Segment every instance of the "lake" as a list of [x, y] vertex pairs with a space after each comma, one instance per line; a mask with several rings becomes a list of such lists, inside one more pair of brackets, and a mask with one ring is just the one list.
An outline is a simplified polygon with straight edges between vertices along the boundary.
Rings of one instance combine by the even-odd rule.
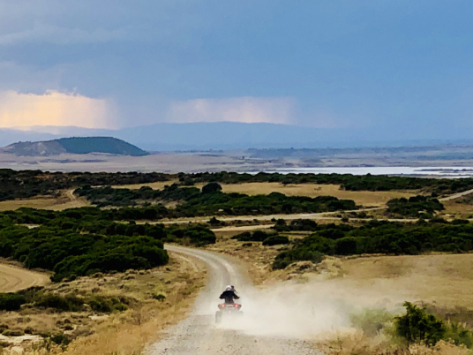
[[396, 175], [419, 176], [457, 177], [473, 177], [473, 167], [320, 167], [310, 167], [306, 168], [302, 167], [296, 168], [288, 168], [264, 171], [269, 173], [276, 172], [283, 174], [293, 173], [298, 174], [306, 173], [321, 174], [343, 174], [364, 175], [368, 174], [375, 175]]

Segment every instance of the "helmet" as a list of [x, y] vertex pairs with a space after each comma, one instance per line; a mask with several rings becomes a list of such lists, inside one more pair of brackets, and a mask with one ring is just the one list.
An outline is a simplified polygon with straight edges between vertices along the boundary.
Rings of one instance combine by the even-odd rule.
[[226, 287], [226, 291], [230, 291], [233, 290], [231, 285], [227, 285]]

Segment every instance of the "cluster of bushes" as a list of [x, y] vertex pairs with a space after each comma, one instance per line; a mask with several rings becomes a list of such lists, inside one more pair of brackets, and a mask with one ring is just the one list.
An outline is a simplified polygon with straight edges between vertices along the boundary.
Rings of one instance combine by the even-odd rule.
[[257, 230], [252, 233], [248, 232], [244, 232], [240, 234], [234, 236], [231, 238], [236, 240], [245, 242], [252, 241], [262, 242], [263, 245], [268, 246], [286, 244], [290, 243], [287, 237], [278, 235], [273, 233], [267, 233], [261, 230]]
[[[159, 224], [138, 224], [133, 221], [126, 223], [112, 221], [123, 215], [123, 209], [113, 211], [94, 208], [81, 208], [62, 211], [49, 211], [24, 208], [0, 213], [0, 257], [11, 257], [24, 263], [26, 267], [47, 269], [55, 272], [54, 280], [60, 280], [65, 277], [86, 275], [100, 271], [105, 272], [113, 270], [122, 271], [129, 269], [146, 269], [168, 263], [168, 254], [163, 249], [163, 242], [181, 242], [185, 239], [186, 243], [200, 246], [216, 242], [215, 234], [204, 226], [192, 226], [182, 229], [175, 227], [168, 229]], [[29, 228], [19, 224], [38, 224], [38, 228]], [[146, 213], [141, 217], [150, 217]]]
[[161, 205], [151, 207], [110, 209], [105, 210], [95, 207], [86, 207], [69, 209], [62, 211], [40, 210], [29, 208], [21, 208], [14, 211], [8, 211], [0, 212], [0, 225], [8, 225], [12, 223], [21, 224], [46, 224], [54, 220], [59, 220], [68, 219], [71, 221], [86, 221], [95, 223], [98, 221], [126, 221], [147, 220], [151, 221], [158, 220], [165, 217], [169, 217], [173, 216], [168, 209]]
[[437, 199], [429, 197], [418, 195], [420, 196], [414, 196], [407, 199], [406, 198], [394, 199], [389, 200], [387, 204], [388, 208], [385, 213], [389, 214], [398, 215], [408, 217], [417, 217], [432, 218], [436, 211], [444, 210], [444, 206]]
[[174, 228], [170, 228], [169, 232], [171, 241], [175, 241], [174, 237], [182, 242], [187, 244], [188, 243], [192, 244], [196, 246], [202, 246], [210, 244], [214, 244], [216, 241], [216, 237], [214, 233], [206, 227], [199, 225], [194, 225], [196, 226], [191, 226], [185, 229]]
[[168, 201], [186, 201], [191, 199], [200, 195], [200, 189], [192, 187], [188, 188], [180, 188], [176, 183], [169, 186], [165, 186], [163, 190], [154, 190], [149, 187], [142, 187], [136, 190], [127, 189], [123, 188], [115, 189], [109, 186], [96, 188], [92, 188], [89, 184], [74, 191], [76, 195], [85, 197], [95, 205], [99, 207], [112, 206], [132, 206], [136, 205], [140, 202], [146, 202], [159, 200]]
[[342, 210], [353, 210], [357, 208], [353, 200], [340, 200], [336, 197], [324, 196], [313, 198], [302, 196], [287, 196], [283, 194], [274, 192], [267, 195], [250, 196], [236, 193], [221, 193], [221, 186], [217, 183], [208, 183], [201, 191], [193, 187], [180, 187], [173, 185], [162, 190], [155, 191], [148, 188], [142, 188], [138, 190], [120, 189], [114, 189], [110, 187], [97, 188], [85, 187], [76, 191], [80, 196], [84, 196], [94, 204], [99, 206], [114, 205], [135, 205], [139, 201], [184, 201], [173, 210], [166, 210], [171, 216], [178, 216], [212, 215], [221, 212], [228, 215], [240, 215], [286, 213], [327, 212]]
[[42, 226], [37, 228], [31, 229], [21, 226], [11, 225], [0, 230], [0, 257], [11, 257], [22, 262], [29, 268], [40, 268], [55, 271], [53, 281], [59, 281], [66, 277], [72, 277], [82, 275], [89, 275], [97, 272], [122, 271], [129, 269], [146, 269], [166, 264], [169, 258], [167, 253], [163, 248], [163, 241], [149, 236], [105, 235], [80, 233], [73, 230], [59, 227]]
[[307, 237], [297, 241], [290, 250], [281, 252], [276, 258], [273, 265], [274, 269], [284, 268], [293, 262], [301, 260], [308, 260], [316, 262], [321, 260], [322, 255], [346, 255], [380, 253], [397, 255], [402, 254], [412, 255], [430, 251], [455, 252], [467, 252], [473, 250], [473, 224], [459, 220], [451, 223], [446, 223], [442, 220], [433, 220], [428, 223], [422, 220], [415, 224], [406, 224], [386, 222], [371, 221], [360, 227], [356, 228], [345, 224], [337, 225], [333, 224], [319, 225], [314, 233]]
[[275, 224], [272, 228], [279, 232], [290, 231], [313, 231], [317, 230], [318, 225], [315, 221], [308, 219], [296, 219], [291, 221], [289, 225], [288, 225], [284, 219], [278, 219]]
[[120, 299], [112, 296], [92, 295], [81, 297], [74, 295], [62, 295], [45, 291], [40, 288], [32, 288], [14, 293], [0, 293], [0, 311], [19, 311], [22, 305], [27, 304], [39, 308], [48, 308], [60, 312], [77, 312], [83, 310], [86, 304], [94, 311], [104, 313], [110, 313], [116, 311], [122, 311], [126, 310], [128, 301], [124, 298]]
[[42, 195], [54, 195], [60, 190], [89, 184], [94, 186], [101, 185], [113, 185], [147, 183], [161, 181], [167, 181], [169, 177], [165, 174], [159, 173], [139, 173], [135, 172], [125, 173], [79, 173], [44, 172], [37, 170], [31, 170], [17, 171], [9, 169], [0, 169], [0, 201], [21, 198], [27, 198]]

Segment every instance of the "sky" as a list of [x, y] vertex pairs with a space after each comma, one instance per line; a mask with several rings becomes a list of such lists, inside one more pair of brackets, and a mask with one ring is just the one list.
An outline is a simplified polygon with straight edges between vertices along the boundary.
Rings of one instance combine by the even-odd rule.
[[278, 123], [330, 129], [363, 129], [376, 135], [402, 138], [406, 135], [433, 138], [473, 131], [473, 2], [469, 0], [343, 0], [286, 1], [278, 0], [161, 0], [157, 1], [93, 0], [0, 0], [0, 128], [16, 127], [26, 129], [33, 126], [76, 126], [92, 128], [122, 128], [165, 122], [216, 122], [221, 121]]

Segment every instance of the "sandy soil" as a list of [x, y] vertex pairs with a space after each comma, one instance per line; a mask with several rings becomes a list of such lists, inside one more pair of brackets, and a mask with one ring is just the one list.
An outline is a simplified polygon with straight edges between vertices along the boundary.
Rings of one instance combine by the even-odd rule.
[[20, 290], [35, 286], [44, 286], [50, 282], [49, 276], [46, 274], [32, 271], [11, 265], [0, 263], [0, 292], [15, 292]]

